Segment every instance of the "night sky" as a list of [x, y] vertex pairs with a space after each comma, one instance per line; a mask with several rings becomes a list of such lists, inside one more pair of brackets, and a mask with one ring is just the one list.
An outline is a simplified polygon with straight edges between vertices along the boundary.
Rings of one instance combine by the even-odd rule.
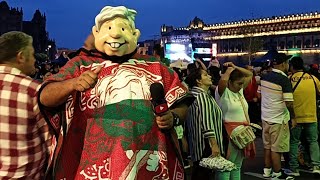
[[64, 47], [76, 49], [82, 46], [83, 42], [94, 24], [94, 18], [104, 6], [109, 5], [114, 6], [123, 5], [136, 10], [138, 13], [136, 19], [136, 27], [142, 32], [140, 40], [153, 39], [155, 36], [160, 34], [160, 28], [162, 24], [171, 25], [178, 27], [187, 26], [190, 21], [196, 16], [202, 19], [205, 23], [209, 24], [246, 19], [265, 17], [270, 17], [276, 15], [282, 15], [315, 12], [320, 12], [320, 0], [160, 0], [68, 0], [6, 0], [10, 7], [22, 7], [24, 11], [24, 20], [30, 20], [37, 9], [46, 14], [47, 18], [47, 28], [50, 38], [55, 39], [58, 47]]

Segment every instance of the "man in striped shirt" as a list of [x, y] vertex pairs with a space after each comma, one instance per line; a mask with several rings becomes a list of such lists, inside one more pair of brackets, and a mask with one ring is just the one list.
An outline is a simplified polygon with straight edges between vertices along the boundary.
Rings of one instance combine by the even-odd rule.
[[37, 91], [40, 85], [27, 76], [32, 74], [35, 69], [34, 65], [35, 61], [34, 54], [34, 49], [32, 45], [32, 37], [21, 32], [11, 32], [3, 34], [0, 38], [0, 179], [30, 179], [35, 180], [44, 179], [47, 161], [49, 153], [50, 136], [47, 124], [40, 114], [37, 102]]

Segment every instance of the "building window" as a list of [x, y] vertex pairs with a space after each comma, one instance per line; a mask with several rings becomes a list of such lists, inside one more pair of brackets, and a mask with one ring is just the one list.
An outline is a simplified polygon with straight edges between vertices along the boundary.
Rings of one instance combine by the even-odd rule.
[[285, 49], [285, 42], [283, 41], [281, 41], [279, 45], [279, 49]]
[[291, 40], [287, 42], [287, 49], [293, 48], [293, 40], [292, 42]]
[[240, 44], [237, 45], [237, 50], [238, 52], [242, 52], [242, 45]]
[[313, 19], [310, 24], [311, 27], [314, 27], [316, 23]]
[[296, 46], [297, 48], [301, 48], [302, 46], [302, 41], [301, 40], [297, 40], [296, 42]]
[[307, 48], [311, 48], [311, 40], [309, 39], [307, 39], [304, 44], [304, 47]]
[[264, 42], [263, 46], [263, 50], [268, 50], [270, 45], [269, 44], [268, 42]]
[[230, 48], [231, 52], [237, 51], [236, 50], [236, 49], [234, 45], [232, 44]]
[[224, 47], [224, 52], [228, 52], [228, 46], [226, 44]]
[[319, 48], [320, 46], [320, 39], [316, 39], [314, 42], [314, 47], [315, 47]]

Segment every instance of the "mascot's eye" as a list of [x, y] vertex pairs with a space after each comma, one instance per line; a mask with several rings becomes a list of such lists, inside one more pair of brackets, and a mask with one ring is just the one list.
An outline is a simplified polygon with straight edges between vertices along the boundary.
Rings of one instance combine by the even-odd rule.
[[122, 32], [123, 31], [126, 29], [122, 28]]
[[111, 27], [109, 27], [109, 30], [111, 30]]

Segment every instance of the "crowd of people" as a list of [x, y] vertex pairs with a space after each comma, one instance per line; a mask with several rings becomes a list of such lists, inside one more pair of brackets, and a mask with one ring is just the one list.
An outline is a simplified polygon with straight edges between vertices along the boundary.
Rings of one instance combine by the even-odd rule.
[[49, 61], [44, 62], [42, 63], [38, 61], [40, 60], [36, 60], [35, 70], [34, 74], [31, 75], [32, 78], [41, 82], [45, 81], [48, 77], [59, 72], [60, 66], [57, 64], [52, 63]]
[[[186, 123], [186, 135], [189, 145], [189, 150], [193, 164], [193, 179], [214, 179], [212, 172], [198, 166], [200, 159], [210, 156], [214, 158], [218, 154], [225, 157], [237, 165], [237, 170], [222, 173], [218, 171], [215, 174], [216, 179], [241, 179], [240, 171], [244, 158], [255, 158], [255, 147], [254, 142], [249, 144], [243, 149], [238, 148], [230, 139], [231, 135], [235, 128], [241, 125], [258, 127], [251, 123], [261, 125], [263, 130], [255, 132], [257, 136], [262, 136], [263, 141], [265, 165], [263, 172], [264, 178], [283, 179], [292, 179], [300, 175], [299, 170], [300, 166], [306, 166], [311, 169], [313, 173], [320, 174], [320, 164], [319, 141], [318, 137], [319, 131], [318, 117], [319, 109], [318, 103], [319, 87], [319, 68], [315, 65], [306, 65], [300, 56], [288, 56], [282, 53], [276, 53], [272, 59], [258, 67], [247, 65], [242, 68], [235, 65], [230, 61], [220, 65], [215, 63], [217, 58], [213, 57], [207, 69], [200, 57], [193, 64], [189, 64], [186, 77], [182, 78], [197, 99], [189, 108]], [[284, 157], [285, 163], [280, 162]], [[297, 150], [303, 147], [304, 151]]]
[[[313, 172], [320, 174], [319, 134], [317, 97], [320, 92], [319, 69], [316, 65], [305, 66], [302, 57], [291, 57], [278, 52], [263, 68], [254, 68], [250, 66], [240, 67], [231, 62], [220, 64], [214, 56], [208, 67], [197, 57], [195, 63], [189, 64], [185, 72], [175, 68], [176, 73], [162, 62], [158, 52], [152, 60], [141, 58], [136, 52], [137, 44], [140, 33], [134, 23], [136, 11], [122, 6], [116, 7], [105, 6], [95, 18], [95, 24], [83, 47], [62, 67], [46, 64], [36, 71], [32, 37], [21, 32], [9, 32], [0, 36], [0, 179], [172, 179], [185, 179], [185, 169], [190, 157], [193, 179], [215, 179], [219, 180], [240, 179], [243, 161], [247, 158], [255, 158], [256, 150], [252, 129], [258, 129], [263, 126], [259, 136], [263, 137], [265, 168], [261, 171], [266, 178], [279, 179], [292, 179], [299, 174], [298, 146], [303, 146]], [[229, 171], [216, 171], [199, 166], [202, 158], [222, 156], [236, 165], [236, 169]], [[163, 88], [158, 95], [163, 104], [153, 104], [150, 95], [150, 85], [159, 82]], [[285, 156], [286, 168], [282, 167], [281, 156]], [[162, 113], [154, 113], [160, 109]], [[236, 139], [240, 136], [245, 138]]]

